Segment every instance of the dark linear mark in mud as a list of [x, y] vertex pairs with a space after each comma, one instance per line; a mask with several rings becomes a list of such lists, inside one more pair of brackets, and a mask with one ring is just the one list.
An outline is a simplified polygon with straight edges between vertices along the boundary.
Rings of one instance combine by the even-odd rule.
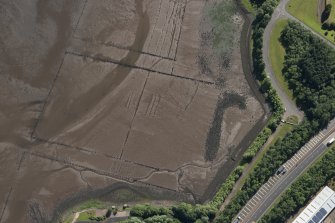
[[[180, 18], [180, 27], [178, 31], [179, 31], [178, 36], [176, 40], [176, 45], [174, 57], [174, 61], [176, 61], [176, 57], [177, 53], [178, 45], [180, 39], [182, 28], [183, 21], [185, 13], [187, 2], [188, 1], [183, 1], [182, 3], [176, 2], [174, 2], [176, 6], [177, 3], [177, 5], [176, 16]], [[169, 47], [168, 54], [169, 55], [170, 55], [173, 45], [175, 38], [177, 26], [177, 23], [173, 21], [174, 25], [172, 32], [171, 39], [171, 43]], [[184, 7], [178, 8], [178, 4], [184, 5], [182, 6]]]
[[[48, 103], [48, 101], [50, 97], [55, 84], [59, 76], [59, 74], [63, 65], [65, 58], [66, 53], [64, 51], [63, 56], [63, 57], [60, 64], [58, 69], [53, 80], [52, 81], [49, 91], [42, 103], [42, 108], [39, 115], [38, 116], [36, 121], [32, 128], [31, 134], [30, 136], [31, 140], [33, 139], [35, 134], [36, 128], [37, 128], [40, 121]], [[80, 22], [80, 20], [83, 14], [86, 7], [87, 3], [88, 0], [85, 0], [83, 8], [82, 7], [81, 13], [75, 26], [72, 32], [72, 36], [75, 33]]]
[[[131, 47], [127, 47], [117, 44], [111, 42], [105, 43], [101, 42], [97, 42], [98, 44], [103, 45], [108, 47], [112, 47], [124, 50], [127, 50], [132, 52], [135, 53], [147, 55], [171, 61], [176, 61], [172, 58], [163, 56], [148, 52], [140, 50], [132, 49]], [[77, 37], [73, 37], [73, 39], [76, 39], [85, 42], [92, 43], [92, 41], [87, 39]]]
[[100, 170], [89, 167], [71, 162], [71, 160], [67, 160], [59, 159], [58, 157], [54, 157], [49, 155], [42, 154], [37, 152], [33, 152], [29, 151], [29, 155], [38, 157], [40, 158], [49, 160], [60, 163], [67, 166], [79, 171], [78, 168], [82, 171], [88, 171], [96, 174], [102, 176], [110, 177], [119, 180], [121, 180], [130, 184], [138, 184], [154, 188], [162, 189], [166, 191], [174, 192], [180, 194], [187, 194], [185, 193], [180, 191], [165, 187], [156, 185], [149, 183], [145, 182], [141, 182], [142, 178], [137, 179], [126, 177], [118, 176], [109, 172], [102, 170]]
[[135, 111], [132, 118], [129, 130], [128, 131], [123, 145], [121, 153], [119, 157], [121, 159], [123, 155], [125, 148], [126, 145], [131, 131], [132, 131], [133, 124], [139, 107], [140, 105], [140, 103], [142, 99], [144, 91], [146, 87], [147, 82], [149, 77], [149, 72], [146, 77], [145, 83], [144, 84], [138, 101], [136, 106]]
[[185, 5], [182, 12], [181, 23], [179, 32], [177, 41], [175, 54], [174, 57], [175, 62], [176, 60], [177, 54], [179, 46], [180, 39], [182, 30], [182, 26], [184, 19], [186, 8], [187, 4], [187, 0], [185, 0], [184, 5], [185, 3]]
[[246, 108], [246, 101], [245, 97], [239, 95], [233, 92], [230, 93], [223, 93], [225, 94], [219, 96], [214, 114], [214, 115], [211, 127], [209, 130], [207, 137], [206, 143], [205, 158], [208, 161], [212, 161], [214, 160], [216, 156], [220, 146], [221, 134], [222, 123], [225, 110], [230, 107], [234, 106], [238, 106], [241, 110]]
[[[90, 150], [90, 149], [73, 146], [55, 141], [48, 140], [34, 136], [33, 139], [37, 141], [42, 143], [46, 143], [56, 145], [63, 146], [63, 147], [75, 150], [86, 153], [91, 154], [100, 155], [108, 158], [113, 160], [117, 160], [123, 162], [144, 167], [155, 170], [156, 171], [162, 171], [162, 169], [148, 165], [132, 161], [124, 159], [119, 159], [121, 158], [110, 155], [96, 152], [95, 150]], [[167, 171], [171, 171], [173, 170], [169, 170]]]
[[72, 34], [72, 38], [74, 38], [74, 36], [78, 28], [80, 21], [82, 17], [82, 15], [83, 15], [87, 5], [88, 0], [85, 0], [84, 5], [82, 9], [81, 13], [78, 19]]
[[11, 187], [7, 195], [4, 205], [4, 207], [1, 213], [0, 219], [0, 223], [2, 222], [3, 216], [7, 207], [9, 200], [10, 197], [13, 189], [13, 187]]
[[80, 57], [89, 58], [93, 60], [102, 62], [106, 63], [110, 63], [115, 64], [129, 68], [142, 70], [147, 71], [158, 74], [162, 74], [162, 75], [174, 77], [187, 80], [198, 82], [209, 85], [213, 85], [215, 84], [214, 82], [196, 79], [185, 76], [182, 76], [176, 75], [172, 73], [168, 73], [148, 68], [142, 67], [135, 65], [130, 65], [121, 61], [119, 61], [109, 58], [101, 56], [95, 56], [78, 53], [69, 51], [65, 52], [70, 55], [78, 56]]
[[59, 76], [60, 71], [63, 65], [65, 57], [63, 57], [62, 61], [56, 74], [54, 78], [49, 91], [48, 94], [43, 102], [43, 104], [40, 113], [37, 118], [36, 122], [32, 129], [31, 136], [30, 135], [31, 140], [33, 140], [35, 136], [35, 133], [40, 121], [41, 121], [42, 117], [47, 105], [52, 92], [54, 88], [54, 86]]

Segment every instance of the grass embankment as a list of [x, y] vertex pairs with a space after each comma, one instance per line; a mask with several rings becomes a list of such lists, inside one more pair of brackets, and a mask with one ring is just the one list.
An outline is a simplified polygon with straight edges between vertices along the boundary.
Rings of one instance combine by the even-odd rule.
[[[282, 123], [277, 127], [277, 131], [270, 137], [269, 141], [260, 152], [258, 156], [254, 158], [256, 159], [255, 160], [250, 169], [251, 170], [248, 170], [249, 173], [254, 169], [261, 160], [265, 154], [269, 149], [272, 146], [280, 139], [284, 138], [286, 134], [292, 131], [294, 127], [293, 125], [284, 123]], [[289, 121], [298, 124], [298, 120], [297, 117], [293, 116], [291, 116], [286, 119], [286, 121]], [[241, 183], [242, 186], [244, 184], [248, 174], [246, 174], [242, 180]]]
[[[335, 9], [333, 8], [331, 12], [330, 16], [328, 20], [328, 22], [335, 22]], [[332, 4], [333, 7], [335, 7], [335, 0], [327, 0], [327, 4]]]
[[[287, 4], [286, 9], [289, 13], [298, 19], [318, 33], [333, 43], [335, 43], [334, 39], [335, 37], [335, 31], [328, 31], [328, 35], [326, 37], [325, 34], [326, 30], [322, 30], [321, 26], [322, 26], [320, 19], [318, 15], [318, 1], [316, 0], [292, 0]], [[333, 7], [331, 14], [329, 18], [329, 22], [335, 22], [335, 0], [331, 0], [331, 5], [332, 3]]]
[[92, 211], [86, 211], [81, 213], [80, 213], [78, 218], [77, 221], [90, 221], [90, 217], [94, 216], [94, 212]]
[[255, 9], [251, 3], [250, 0], [241, 0], [241, 2], [245, 9], [247, 9], [250, 13], [255, 14]]
[[288, 24], [288, 20], [279, 20], [275, 25], [273, 30], [271, 34], [270, 43], [270, 53], [269, 51], [270, 60], [273, 70], [275, 74], [276, 78], [284, 91], [289, 97], [290, 99], [294, 101], [293, 94], [293, 93], [289, 88], [288, 84], [285, 80], [284, 76], [282, 74], [282, 70], [284, 66], [285, 49], [283, 47], [280, 41], [280, 36], [282, 31], [286, 26]]
[[[88, 200], [75, 206], [65, 212], [62, 218], [64, 223], [70, 223], [72, 222], [74, 217], [74, 213], [77, 212], [84, 210], [91, 209], [106, 209], [110, 207], [112, 205], [108, 203], [98, 200]], [[79, 214], [78, 220], [89, 220], [89, 213], [85, 212], [83, 212]]]

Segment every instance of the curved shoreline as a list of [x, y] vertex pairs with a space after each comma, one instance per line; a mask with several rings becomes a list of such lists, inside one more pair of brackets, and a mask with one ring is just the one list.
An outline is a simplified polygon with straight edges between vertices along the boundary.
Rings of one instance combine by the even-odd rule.
[[264, 111], [264, 115], [263, 116], [248, 133], [238, 145], [237, 148], [241, 148], [231, 155], [236, 158], [235, 161], [230, 159], [220, 167], [218, 171], [210, 184], [203, 195], [197, 200], [202, 203], [212, 199], [222, 184], [227, 178], [229, 175], [239, 163], [242, 158], [243, 153], [246, 151], [249, 146], [257, 136], [263, 129], [267, 124], [268, 119], [271, 117], [271, 113], [263, 95], [259, 90], [259, 86], [252, 72], [252, 61], [250, 49], [251, 38], [252, 24], [254, 17], [252, 14], [245, 9], [241, 2], [241, 0], [237, 0], [237, 6], [238, 10], [243, 17], [244, 21], [240, 37], [240, 47], [242, 66], [244, 75], [253, 94], [257, 100], [261, 105]]

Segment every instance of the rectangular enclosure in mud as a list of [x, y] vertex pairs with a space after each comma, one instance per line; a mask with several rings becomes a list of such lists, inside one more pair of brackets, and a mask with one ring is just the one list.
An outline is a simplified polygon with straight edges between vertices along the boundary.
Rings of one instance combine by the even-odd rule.
[[[0, 4], [7, 12], [0, 15], [0, 22], [3, 29], [0, 44], [5, 46], [1, 55], [8, 60], [0, 62], [4, 75], [0, 76], [0, 121], [6, 129], [0, 132], [0, 157], [7, 156], [9, 161], [0, 162], [0, 174], [1, 204], [4, 222], [26, 222], [25, 219], [36, 217], [43, 207], [42, 219], [51, 219], [55, 209], [60, 210], [66, 199], [80, 200], [84, 194], [91, 194], [116, 185], [141, 190], [145, 188], [158, 194], [173, 195], [180, 198], [200, 199], [216, 190], [237, 163], [240, 156], [266, 121], [266, 115], [263, 106], [250, 87], [243, 72], [240, 38], [244, 20], [233, 0], [125, 0], [121, 1], [107, 0], [46, 0], [13, 1]], [[22, 200], [27, 201], [26, 208], [22, 208]], [[22, 188], [26, 184], [27, 191]]]

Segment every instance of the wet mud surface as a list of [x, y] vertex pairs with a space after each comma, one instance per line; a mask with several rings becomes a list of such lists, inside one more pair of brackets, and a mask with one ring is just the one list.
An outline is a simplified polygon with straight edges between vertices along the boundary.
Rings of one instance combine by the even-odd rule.
[[[266, 121], [266, 112], [243, 72], [240, 42], [244, 19], [232, 1], [172, 0], [125, 0], [121, 1], [101, 0], [13, 0], [0, 2], [0, 50], [0, 210], [0, 223], [43, 222], [55, 221], [65, 209], [85, 199], [112, 196], [116, 188], [126, 188], [157, 197], [194, 201], [204, 200], [212, 195], [207, 191], [215, 190], [237, 163], [240, 155]], [[229, 11], [224, 15], [229, 23], [220, 26], [220, 17], [215, 8]]]

